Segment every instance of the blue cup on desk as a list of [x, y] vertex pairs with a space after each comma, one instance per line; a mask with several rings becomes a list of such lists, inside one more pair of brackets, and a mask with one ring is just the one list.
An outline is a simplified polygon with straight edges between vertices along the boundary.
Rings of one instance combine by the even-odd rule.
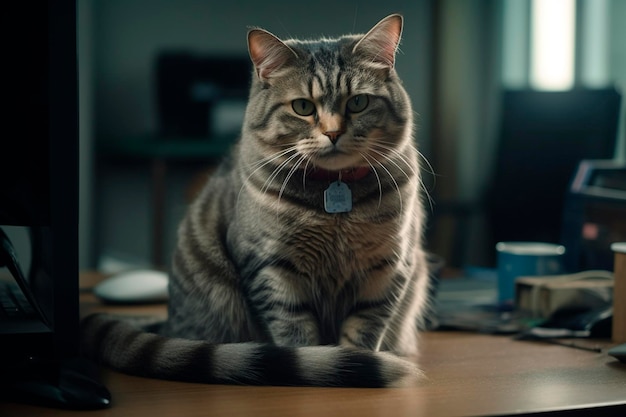
[[513, 304], [515, 295], [515, 281], [517, 277], [526, 276], [556, 275], [564, 273], [564, 255], [566, 250], [564, 246], [555, 244], [539, 242], [500, 242], [496, 244], [497, 258], [498, 290], [498, 302], [501, 304]]

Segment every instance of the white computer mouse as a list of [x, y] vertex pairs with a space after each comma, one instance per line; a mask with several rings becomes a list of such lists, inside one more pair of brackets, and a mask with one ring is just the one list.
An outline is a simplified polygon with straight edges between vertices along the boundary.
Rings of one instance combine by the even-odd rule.
[[139, 304], [165, 302], [168, 298], [168, 276], [166, 272], [150, 269], [137, 269], [117, 273], [104, 280], [94, 287], [93, 293], [103, 302], [117, 304]]

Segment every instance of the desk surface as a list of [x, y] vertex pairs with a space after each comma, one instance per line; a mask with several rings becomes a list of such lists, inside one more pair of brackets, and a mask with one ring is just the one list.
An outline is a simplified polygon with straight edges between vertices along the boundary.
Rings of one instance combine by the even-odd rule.
[[[545, 343], [516, 341], [508, 337], [459, 332], [427, 332], [423, 335], [421, 364], [428, 377], [418, 387], [403, 389], [352, 389], [318, 388], [250, 387], [191, 384], [138, 378], [103, 369], [103, 380], [113, 396], [112, 406], [106, 410], [70, 412], [17, 404], [0, 404], [0, 416], [30, 417], [63, 416], [125, 417], [170, 416], [251, 416], [260, 417], [339, 416], [343, 417], [388, 416], [473, 416], [552, 412], [594, 407], [598, 409], [592, 414], [584, 411], [581, 415], [605, 415], [597, 413], [602, 409], [609, 415], [626, 415], [626, 366], [606, 354]], [[129, 307], [122, 309], [126, 313], [151, 313], [165, 315], [165, 306]], [[84, 312], [96, 310], [111, 310], [97, 304], [91, 295], [83, 294], [81, 300]], [[625, 408], [616, 411], [618, 405]]]

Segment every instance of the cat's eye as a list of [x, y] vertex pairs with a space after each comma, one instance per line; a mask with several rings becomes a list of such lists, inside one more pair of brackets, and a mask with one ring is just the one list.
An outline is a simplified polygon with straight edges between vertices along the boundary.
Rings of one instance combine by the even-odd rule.
[[308, 100], [304, 99], [297, 99], [292, 101], [292, 107], [295, 113], [301, 116], [310, 116], [315, 112], [316, 108], [314, 103]]
[[348, 111], [352, 113], [358, 113], [363, 111], [368, 107], [369, 101], [368, 95], [364, 94], [360, 94], [354, 96], [349, 99], [346, 106]]

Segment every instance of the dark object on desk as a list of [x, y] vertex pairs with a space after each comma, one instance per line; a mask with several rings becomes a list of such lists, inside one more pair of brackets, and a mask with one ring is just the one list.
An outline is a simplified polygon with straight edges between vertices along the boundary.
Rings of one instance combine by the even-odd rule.
[[16, 282], [0, 281], [0, 339], [3, 349], [3, 353], [0, 359], [0, 397], [13, 401], [19, 401], [54, 407], [74, 409], [97, 409], [107, 407], [110, 403], [110, 395], [105, 386], [101, 384], [92, 364], [81, 358], [75, 352], [73, 357], [63, 357], [68, 352], [62, 352], [57, 357], [53, 353], [55, 346], [55, 328], [40, 307], [21, 268], [16, 254], [8, 237], [0, 227], [0, 267], [7, 267]]
[[211, 124], [211, 114], [217, 104], [226, 100], [246, 103], [252, 71], [251, 61], [248, 56], [226, 56], [196, 55], [185, 52], [162, 52], [156, 59], [157, 100], [160, 124], [159, 135], [166, 137], [210, 137], [215, 133]]
[[563, 225], [561, 243], [567, 247], [565, 257], [566, 269], [571, 272], [581, 270], [598, 269], [613, 270], [614, 256], [611, 247], [612, 242], [626, 241], [626, 163], [612, 160], [583, 160], [579, 164], [573, 176], [567, 193], [563, 215]]
[[566, 311], [560, 312], [537, 326], [531, 328], [523, 334], [530, 338], [543, 338], [547, 339], [552, 338], [611, 338], [612, 319], [613, 313], [612, 306], [609, 305], [602, 308], [582, 312]]
[[462, 330], [493, 334], [516, 334], [522, 329], [516, 313], [510, 304], [499, 304], [497, 298], [497, 273], [495, 269], [479, 268], [467, 269], [464, 277], [450, 278], [440, 280], [439, 289], [434, 304], [436, 315], [437, 330]]
[[99, 381], [99, 370], [93, 363], [81, 358], [76, 358], [69, 360], [65, 360], [59, 363], [34, 362], [28, 366], [13, 371], [3, 376], [5, 382], [1, 385], [2, 391], [0, 395], [8, 400], [55, 408], [80, 410], [85, 409], [101, 409], [110, 406], [110, 393]]
[[30, 372], [34, 368], [29, 365], [33, 359], [53, 363], [55, 359], [52, 355], [55, 340], [53, 327], [40, 308], [21, 269], [11, 242], [0, 227], [0, 268], [6, 267], [10, 271], [15, 282], [0, 280], [0, 346], [2, 346], [2, 355], [0, 359], [0, 396], [3, 391], [12, 391], [15, 376], [27, 379], [32, 376]]
[[486, 214], [491, 224], [491, 248], [499, 241], [538, 241], [560, 243], [562, 218], [566, 190], [580, 161], [586, 159], [611, 159], [615, 152], [621, 95], [615, 88], [601, 89], [577, 89], [561, 92], [518, 90], [504, 91], [502, 99], [502, 119], [493, 182], [489, 185], [486, 197]]
[[624, 363], [626, 363], [626, 344], [622, 344], [611, 348], [607, 353], [612, 356], [613, 356], [619, 360]]
[[[10, 320], [0, 322], [0, 394], [11, 400], [36, 401], [34, 396], [15, 397], [10, 394], [19, 392], [16, 382], [39, 384], [44, 391], [57, 389], [53, 379], [40, 378], [53, 372], [66, 376], [68, 363], [79, 357], [78, 230], [78, 119], [76, 33], [76, 2], [71, 0], [51, 0], [37, 3], [7, 2], [3, 14], [12, 25], [30, 34], [26, 37], [3, 38], [2, 49], [8, 63], [4, 69], [7, 82], [4, 96], [9, 105], [0, 115], [0, 120], [7, 131], [18, 133], [3, 138], [0, 144], [0, 226], [10, 237], [7, 226], [15, 227], [30, 237], [30, 268], [27, 276], [21, 271], [20, 260], [14, 252], [7, 236], [2, 235], [2, 265], [7, 266], [14, 279], [21, 287], [21, 296], [13, 299], [31, 304], [31, 322], [39, 320], [39, 327], [35, 328]], [[98, 381], [86, 373], [81, 376], [80, 388], [72, 388], [73, 395], [58, 397], [57, 407], [100, 408], [109, 402], [108, 392]], [[82, 373], [81, 367], [72, 367], [72, 378]], [[85, 397], [95, 401], [84, 401]]]
[[540, 276], [519, 276], [515, 281], [515, 303], [516, 309], [532, 318], [539, 319], [546, 319], [563, 310], [587, 311], [611, 305], [613, 298], [614, 277], [612, 272], [603, 270], [589, 270], [571, 274]]

